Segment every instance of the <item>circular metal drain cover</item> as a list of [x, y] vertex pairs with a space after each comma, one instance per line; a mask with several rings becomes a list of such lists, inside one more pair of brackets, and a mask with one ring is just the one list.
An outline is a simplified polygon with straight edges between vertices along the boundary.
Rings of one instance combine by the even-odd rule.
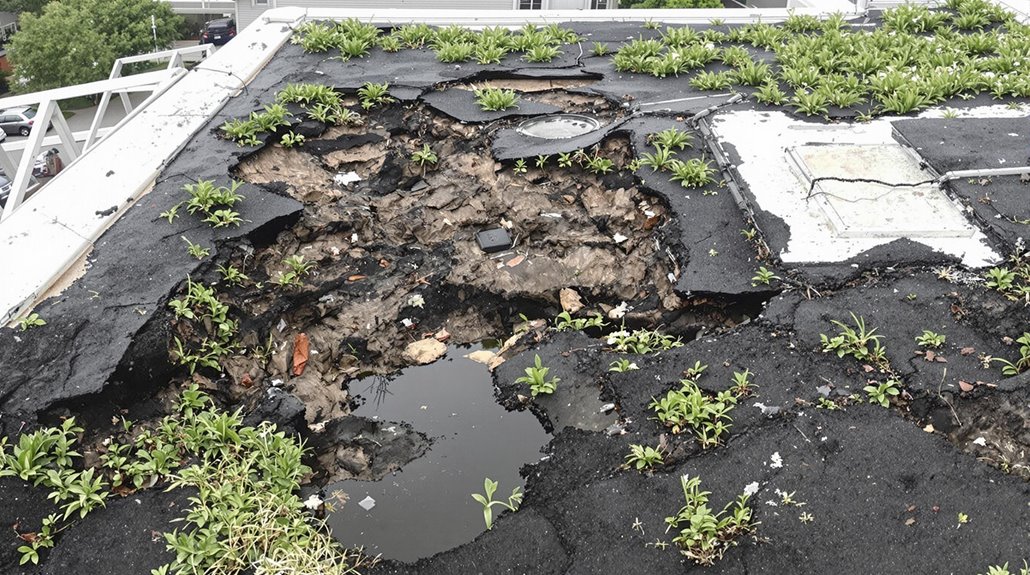
[[588, 116], [576, 114], [559, 114], [550, 116], [531, 118], [520, 123], [516, 129], [522, 134], [543, 139], [566, 139], [589, 133], [601, 127], [601, 123], [596, 119]]

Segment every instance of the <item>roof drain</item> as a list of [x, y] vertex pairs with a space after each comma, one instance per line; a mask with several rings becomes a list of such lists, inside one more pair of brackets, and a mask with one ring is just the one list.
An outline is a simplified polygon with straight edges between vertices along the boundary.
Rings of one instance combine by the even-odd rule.
[[579, 114], [557, 114], [546, 116], [530, 118], [520, 123], [517, 127], [517, 131], [524, 135], [544, 139], [567, 139], [590, 133], [601, 127], [601, 122], [592, 117]]

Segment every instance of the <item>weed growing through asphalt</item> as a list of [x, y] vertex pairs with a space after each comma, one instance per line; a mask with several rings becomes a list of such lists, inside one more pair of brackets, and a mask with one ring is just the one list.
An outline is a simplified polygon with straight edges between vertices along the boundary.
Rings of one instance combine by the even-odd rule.
[[685, 503], [675, 515], [665, 518], [668, 530], [675, 530], [679, 534], [672, 540], [679, 548], [681, 553], [700, 565], [709, 566], [721, 559], [727, 549], [737, 545], [737, 540], [741, 535], [753, 531], [757, 525], [753, 520], [753, 510], [747, 505], [750, 497], [747, 491], [725, 506], [720, 512], [716, 513], [708, 506], [710, 492], [700, 490], [701, 481], [699, 477], [689, 477], [685, 475], [680, 478]]
[[603, 42], [594, 42], [593, 47], [591, 53], [594, 56], [604, 56], [609, 54], [611, 50], [607, 43]]
[[751, 284], [753, 288], [760, 284], [769, 286], [772, 280], [782, 280], [775, 273], [762, 266], [756, 271], [755, 275], [751, 279]]
[[26, 331], [31, 328], [46, 325], [46, 321], [40, 317], [38, 313], [33, 312], [27, 316], [18, 320], [18, 326], [21, 331]]
[[614, 168], [614, 162], [611, 160], [598, 155], [596, 155], [586, 160], [585, 169], [595, 175], [602, 175], [611, 172]]
[[289, 148], [302, 146], [305, 140], [305, 136], [301, 134], [295, 134], [292, 130], [281, 137], [280, 144], [285, 148]]
[[626, 456], [626, 465], [637, 470], [642, 472], [664, 464], [663, 455], [660, 449], [636, 444], [630, 444], [630, 454]]
[[681, 338], [661, 333], [658, 329], [652, 330], [638, 329], [631, 332], [626, 330], [624, 326], [620, 330], [609, 334], [606, 339], [607, 345], [612, 346], [612, 351], [623, 353], [646, 354], [664, 351], [683, 346]]
[[1008, 376], [1015, 376], [1030, 368], [1030, 332], [1024, 332], [1020, 337], [1014, 340], [1014, 342], [1020, 344], [1018, 349], [1020, 357], [1014, 362], [1001, 358], [989, 357], [990, 363], [998, 363], [1002, 365], [1002, 374]]
[[231, 180], [229, 186], [217, 186], [213, 180], [201, 180], [197, 182], [184, 185], [183, 189], [189, 197], [161, 213], [160, 217], [164, 218], [171, 224], [177, 216], [179, 209], [185, 206], [188, 213], [205, 217], [201, 220], [215, 228], [226, 227], [232, 225], [239, 226], [243, 221], [239, 213], [232, 209], [235, 205], [246, 198], [238, 192], [243, 182]]
[[1030, 258], [1023, 251], [1021, 243], [1017, 248], [1017, 252], [1009, 258], [1008, 265], [991, 268], [986, 274], [986, 287], [999, 292], [1011, 301], [1022, 301], [1030, 307]]
[[608, 371], [611, 372], [621, 373], [631, 371], [638, 370], [639, 368], [635, 362], [631, 362], [629, 359], [623, 358], [611, 362]]
[[[171, 299], [168, 306], [173, 310], [176, 320], [189, 322], [188, 326], [183, 326], [178, 335], [173, 335], [172, 359], [180, 365], [188, 367], [191, 374], [200, 366], [218, 370], [221, 358], [228, 355], [236, 346], [233, 340], [238, 330], [238, 321], [229, 317], [230, 307], [218, 299], [213, 288], [187, 278], [187, 292], [181, 299]], [[201, 338], [199, 344], [190, 345], [189, 336]]]
[[863, 389], [867, 396], [869, 403], [875, 403], [885, 408], [889, 407], [891, 397], [899, 396], [900, 392], [899, 386], [901, 381], [893, 379], [889, 379], [883, 383], [872, 382]]
[[711, 162], [700, 158], [693, 158], [686, 161], [674, 160], [671, 164], [669, 168], [672, 173], [670, 180], [679, 182], [685, 188], [700, 188], [713, 182], [712, 176], [715, 171], [711, 166]]
[[748, 368], [743, 372], [733, 372], [733, 378], [734, 384], [730, 390], [735, 397], [739, 398], [746, 397], [754, 393], [754, 388], [758, 387], [752, 383], [752, 375]]
[[703, 392], [694, 380], [684, 378], [679, 389], [670, 391], [661, 399], [653, 398], [649, 406], [655, 412], [657, 420], [676, 434], [691, 428], [703, 450], [719, 445], [723, 435], [729, 432], [732, 420], [730, 413], [736, 405], [737, 397], [729, 390], [720, 392], [713, 397]]
[[554, 330], [558, 332], [569, 331], [580, 331], [590, 328], [602, 328], [608, 325], [604, 320], [602, 315], [596, 312], [591, 316], [587, 318], [573, 318], [567, 311], [563, 311], [554, 318]]
[[40, 550], [53, 547], [55, 535], [69, 526], [68, 519], [74, 515], [81, 519], [94, 509], [106, 505], [108, 482], [94, 469], [77, 470], [73, 464], [83, 456], [75, 450], [78, 437], [84, 430], [76, 425], [74, 418], [67, 418], [57, 427], [47, 427], [22, 435], [8, 454], [7, 437], [0, 439], [0, 477], [15, 477], [38, 486], [42, 485], [49, 490], [47, 499], [52, 501], [64, 513], [48, 515], [43, 521], [42, 527], [32, 538], [21, 537], [27, 544], [19, 547], [20, 564], [32, 563], [38, 564]]
[[204, 247], [198, 243], [191, 242], [186, 236], [180, 236], [187, 244], [187, 252], [193, 257], [200, 260], [210, 256], [210, 249]]
[[693, 136], [688, 132], [674, 128], [671, 128], [655, 133], [649, 135], [649, 142], [656, 147], [665, 148], [671, 150], [682, 150], [688, 147], [692, 147], [693, 141]]
[[219, 265], [217, 269], [223, 281], [230, 286], [242, 286], [250, 279], [243, 272], [234, 266], [230, 265], [227, 266]]
[[942, 347], [946, 341], [947, 336], [943, 334], [939, 334], [930, 330], [923, 330], [922, 335], [916, 337], [915, 340], [918, 346], [933, 349], [938, 349]]
[[521, 384], [526, 384], [530, 386], [532, 397], [542, 394], [549, 395], [554, 393], [558, 384], [561, 379], [554, 377], [547, 378], [550, 368], [542, 366], [542, 361], [539, 355], [535, 355], [534, 365], [525, 369], [525, 375], [516, 379], [514, 383]]
[[880, 342], [882, 335], [875, 335], [876, 328], [866, 329], [864, 318], [851, 314], [854, 324], [854, 328], [835, 319], [830, 322], [842, 329], [836, 336], [828, 336], [824, 334], [820, 334], [823, 352], [835, 352], [840, 359], [848, 355], [860, 361], [878, 364], [882, 366], [886, 365], [885, 349]]
[[[980, 575], [1016, 575], [1009, 570], [1008, 564], [1007, 562], [1000, 566], [995, 565], [988, 567], [988, 572], [985, 574], [977, 574]], [[1022, 568], [1020, 568], [1018, 575], [1030, 575], [1030, 566], [1025, 559]]]
[[516, 486], [513, 490], [507, 501], [494, 500], [493, 496], [498, 486], [498, 482], [485, 477], [484, 484], [484, 494], [474, 493], [470, 495], [483, 506], [484, 521], [488, 530], [492, 529], [493, 521], [493, 506], [500, 506], [512, 512], [516, 512], [522, 501], [523, 495], [519, 486]]
[[518, 107], [517, 105], [519, 98], [514, 90], [497, 88], [486, 87], [479, 89], [475, 89], [474, 94], [477, 102], [483, 111], [502, 111]]
[[658, 145], [656, 145], [654, 153], [645, 152], [641, 156], [640, 161], [640, 165], [647, 166], [657, 172], [661, 171], [665, 171], [671, 168], [676, 160], [675, 153], [669, 148]]
[[377, 84], [369, 82], [365, 82], [357, 91], [360, 102], [363, 109], [368, 110], [394, 101], [394, 99], [388, 95], [389, 87], [388, 83]]
[[513, 172], [520, 175], [528, 173], [528, 168], [524, 159], [519, 159], [514, 162], [513, 168]]

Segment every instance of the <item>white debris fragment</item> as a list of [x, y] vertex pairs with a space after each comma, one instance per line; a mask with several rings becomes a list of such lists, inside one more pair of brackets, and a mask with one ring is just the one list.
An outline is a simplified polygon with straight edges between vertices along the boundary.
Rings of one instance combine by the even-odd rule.
[[622, 319], [630, 308], [624, 300], [620, 304], [608, 312], [608, 317], [611, 319]]
[[513, 222], [510, 221], [503, 218], [501, 218], [500, 221], [500, 226], [504, 228], [509, 230], [513, 228]]
[[972, 442], [974, 444], [982, 447], [986, 447], [986, 440], [985, 438], [981, 436], [976, 439]]
[[414, 294], [410, 296], [406, 304], [411, 307], [424, 308], [425, 301], [422, 295], [418, 294]]
[[362, 500], [357, 504], [367, 511], [369, 511], [374, 507], [376, 503], [374, 499], [369, 496], [365, 496], [367, 497]]
[[336, 174], [333, 179], [334, 183], [340, 186], [345, 186], [351, 183], [357, 182], [363, 179], [355, 172], [351, 171], [349, 172], [341, 172]]
[[783, 467], [783, 461], [781, 456], [778, 451], [771, 455], [771, 459], [770, 468], [777, 469]]
[[356, 233], [352, 233], [351, 239], [351, 243], [358, 243], [359, 241], [359, 235]]
[[273, 387], [277, 387], [282, 385], [284, 380], [280, 379], [273, 379], [272, 381], [271, 379], [271, 384]]
[[280, 319], [277, 325], [277, 331], [281, 333], [287, 326], [287, 324], [284, 319]]
[[750, 497], [754, 495], [758, 492], [759, 488], [759, 483], [756, 481], [745, 486], [743, 491], [746, 496]]
[[304, 506], [308, 509], [312, 511], [316, 511], [323, 505], [324, 501], [316, 494], [311, 494], [304, 502]]
[[613, 240], [616, 244], [620, 244], [626, 241], [629, 238], [619, 233], [617, 233], [613, 236]]
[[414, 322], [409, 318], [404, 318], [400, 320], [402, 324], [405, 328], [410, 328], [414, 326]]

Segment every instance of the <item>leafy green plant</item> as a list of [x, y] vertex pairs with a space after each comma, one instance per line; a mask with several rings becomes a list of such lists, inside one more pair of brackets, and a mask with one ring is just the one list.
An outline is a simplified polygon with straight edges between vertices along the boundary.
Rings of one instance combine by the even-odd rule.
[[760, 86], [754, 93], [755, 99], [763, 103], [774, 105], [780, 105], [787, 101], [787, 95], [783, 92], [775, 81], [768, 81]]
[[946, 341], [946, 335], [937, 333], [929, 330], [923, 330], [922, 335], [916, 337], [915, 340], [918, 346], [934, 349], [937, 349], [943, 346]]
[[709, 91], [726, 89], [733, 85], [735, 77], [733, 72], [715, 72], [703, 71], [696, 74], [689, 82], [691, 86], [697, 89]]
[[474, 55], [477, 47], [473, 44], [464, 42], [445, 42], [438, 44], [435, 48], [435, 53], [437, 58], [440, 62], [449, 63], [465, 62], [470, 60]]
[[664, 464], [663, 455], [660, 449], [634, 444], [630, 444], [631, 453], [626, 456], [626, 465], [640, 471], [649, 470], [656, 466]]
[[592, 55], [600, 57], [608, 55], [611, 51], [611, 50], [608, 44], [604, 42], [593, 42]]
[[744, 372], [733, 372], [733, 379], [734, 383], [730, 390], [737, 398], [745, 397], [751, 395], [755, 387], [757, 387], [752, 381], [752, 373], [746, 368]]
[[795, 107], [801, 112], [808, 116], [817, 115], [824, 115], [828, 113], [828, 108], [829, 98], [822, 92], [817, 90], [812, 92], [798, 91], [792, 101]]
[[664, 148], [670, 150], [682, 150], [688, 147], [692, 147], [693, 137], [689, 132], [676, 129], [677, 128], [669, 128], [649, 135], [649, 141], [657, 148]]
[[606, 174], [610, 172], [614, 169], [614, 162], [607, 158], [597, 155], [596, 155], [587, 159], [585, 168], [588, 171], [596, 175]]
[[483, 506], [484, 521], [488, 530], [492, 529], [493, 521], [493, 506], [500, 506], [512, 512], [517, 511], [522, 501], [523, 495], [519, 486], [516, 486], [513, 490], [507, 501], [494, 500], [493, 496], [498, 486], [498, 482], [485, 477], [484, 484], [484, 494], [471, 493], [471, 497]]
[[781, 278], [762, 265], [751, 279], [751, 286], [764, 285], [770, 285], [771, 280], [780, 280]]
[[656, 171], [663, 171], [669, 169], [675, 161], [675, 154], [669, 148], [657, 145], [654, 154], [646, 152], [642, 154], [640, 164], [651, 168]]
[[695, 380], [683, 379], [679, 389], [669, 391], [663, 398], [653, 398], [649, 406], [655, 412], [657, 420], [677, 434], [687, 429], [691, 429], [703, 449], [720, 445], [722, 436], [732, 427], [730, 413], [736, 405], [737, 397], [730, 391], [722, 391], [712, 397], [702, 392]]
[[986, 285], [987, 287], [1004, 293], [1012, 288], [1017, 278], [1017, 274], [1013, 271], [1005, 267], [993, 267], [987, 273], [987, 280]]
[[365, 82], [357, 92], [362, 108], [368, 110], [378, 106], [385, 105], [395, 100], [388, 95], [389, 89], [389, 83], [378, 84], [369, 82]]
[[1030, 332], [1025, 332], [1014, 341], [1020, 345], [1019, 350], [1020, 357], [1015, 362], [1011, 362], [1002, 358], [991, 358], [991, 362], [1002, 363], [1002, 374], [1008, 376], [1015, 376], [1030, 368]]
[[637, 370], [640, 368], [636, 364], [625, 358], [621, 358], [611, 362], [608, 371], [612, 372], [620, 373]]
[[534, 365], [525, 369], [525, 375], [516, 379], [514, 383], [521, 384], [526, 384], [530, 386], [532, 396], [535, 397], [541, 394], [552, 395], [561, 379], [555, 377], [547, 378], [550, 368], [542, 366], [542, 361], [539, 355], [535, 355]]
[[422, 168], [424, 174], [427, 166], [435, 166], [438, 161], [438, 157], [429, 145], [424, 143], [422, 148], [414, 152], [411, 157], [411, 161]]
[[558, 160], [558, 166], [561, 168], [571, 168], [575, 162], [573, 158], [573, 154], [570, 152], [560, 152]]
[[232, 286], [242, 286], [245, 282], [249, 281], [249, 277], [247, 276], [240, 270], [234, 266], [230, 265], [227, 266], [219, 265], [217, 269], [223, 281]]
[[867, 395], [869, 403], [876, 403], [884, 407], [889, 407], [889, 403], [890, 397], [898, 396], [900, 392], [899, 386], [900, 382], [894, 379], [888, 379], [887, 381], [875, 385], [871, 384], [864, 387], [863, 390]]
[[213, 180], [201, 180], [195, 183], [183, 185], [183, 189], [190, 197], [186, 200], [180, 202], [161, 214], [161, 217], [167, 219], [171, 223], [178, 215], [178, 211], [183, 205], [190, 214], [199, 214], [206, 217], [201, 221], [209, 223], [215, 228], [233, 225], [239, 226], [243, 221], [238, 212], [230, 209], [245, 198], [237, 192], [243, 183], [232, 179], [229, 186], [217, 186]]
[[290, 148], [303, 145], [305, 140], [305, 136], [301, 134], [296, 134], [291, 131], [281, 136], [280, 144], [285, 148]]
[[199, 260], [206, 258], [210, 255], [210, 249], [204, 247], [198, 243], [193, 243], [185, 236], [179, 236], [188, 244], [188, 254]]
[[46, 325], [46, 321], [42, 319], [38, 313], [33, 312], [27, 316], [18, 320], [18, 326], [21, 331], [26, 331], [31, 328]]
[[281, 287], [297, 287], [301, 285], [301, 279], [309, 273], [314, 264], [313, 262], [306, 261], [303, 255], [294, 255], [283, 259], [282, 262], [290, 269], [285, 272], [280, 271], [273, 282]]
[[842, 329], [836, 336], [830, 337], [820, 334], [823, 352], [835, 352], [840, 359], [849, 355], [860, 361], [867, 361], [880, 364], [886, 363], [885, 349], [880, 342], [882, 335], [875, 335], [876, 328], [866, 330], [864, 318], [851, 314], [855, 326], [853, 327], [836, 320], [830, 322]]
[[[998, 566], [989, 566], [987, 575], [1014, 575], [1009, 569], [1007, 561], [1004, 565]], [[1023, 560], [1024, 566], [1019, 571], [1019, 575], [1030, 575], [1030, 566], [1025, 559], [1024, 562]], [[983, 575], [982, 573], [977, 575]]]
[[550, 157], [549, 155], [538, 155], [535, 160], [535, 166], [539, 169], [545, 168], [548, 161]]
[[519, 159], [514, 162], [513, 168], [513, 172], [516, 174], [524, 174], [528, 172], [528, 168], [524, 159]]
[[631, 332], [623, 329], [609, 334], [606, 339], [607, 344], [613, 347], [613, 351], [624, 353], [645, 354], [654, 353], [683, 346], [681, 338], [661, 333], [657, 330], [638, 329]]
[[534, 46], [525, 52], [523, 57], [527, 62], [536, 63], [550, 62], [561, 53], [557, 47], [549, 45], [541, 45], [539, 46]]
[[608, 325], [603, 319], [602, 314], [595, 312], [590, 318], [574, 318], [567, 311], [563, 311], [556, 316], [554, 322], [554, 328], [556, 332], [571, 331], [580, 331], [591, 328], [602, 328]]
[[487, 111], [502, 111], [518, 107], [517, 105], [519, 98], [515, 91], [510, 89], [503, 89], [497, 88], [485, 87], [483, 88], [474, 90], [476, 100], [482, 110]]
[[753, 531], [757, 524], [753, 520], [753, 511], [748, 505], [750, 495], [746, 491], [724, 507], [718, 514], [714, 512], [707, 506], [710, 492], [701, 490], [699, 477], [690, 477], [683, 475], [680, 480], [685, 502], [684, 506], [674, 515], [665, 519], [668, 529], [678, 531], [678, 535], [673, 539], [683, 555], [691, 559], [697, 564], [709, 566], [721, 559], [728, 548], [736, 545], [736, 539], [746, 533]]
[[672, 175], [669, 180], [678, 181], [684, 188], [699, 188], [711, 183], [713, 181], [712, 177], [715, 171], [711, 166], [711, 162], [700, 158], [693, 158], [687, 161], [675, 160], [670, 164], [670, 168]]

